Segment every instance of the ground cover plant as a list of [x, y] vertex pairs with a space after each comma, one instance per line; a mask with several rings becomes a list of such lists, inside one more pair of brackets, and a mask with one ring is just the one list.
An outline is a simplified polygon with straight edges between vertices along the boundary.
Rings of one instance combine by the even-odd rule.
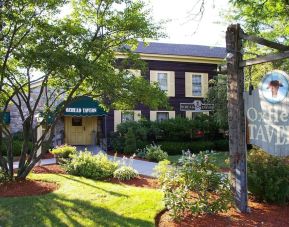
[[62, 174], [31, 174], [28, 179], [56, 182], [60, 186], [58, 190], [48, 194], [40, 196], [36, 196], [9, 198], [0, 198], [0, 226], [128, 226], [155, 226], [154, 218], [164, 207], [162, 200], [163, 195], [161, 191], [153, 189], [131, 187], [126, 185], [114, 184], [107, 182], [102, 182], [86, 178]]

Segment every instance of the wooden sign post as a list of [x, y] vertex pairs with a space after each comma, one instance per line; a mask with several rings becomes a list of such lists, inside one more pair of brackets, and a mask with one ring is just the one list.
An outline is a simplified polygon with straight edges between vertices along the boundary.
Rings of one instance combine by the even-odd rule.
[[[228, 27], [226, 33], [227, 67], [221, 70], [222, 73], [226, 72], [228, 76], [228, 111], [229, 133], [229, 142], [230, 160], [231, 176], [230, 176], [232, 188], [235, 198], [235, 202], [237, 209], [241, 212], [248, 212], [247, 175], [247, 156], [246, 133], [246, 129], [244, 105], [244, 67], [283, 59], [289, 57], [289, 47], [282, 44], [273, 42], [262, 38], [250, 35], [244, 33], [239, 24], [233, 24]], [[251, 111], [257, 111], [256, 116], [261, 114], [256, 110], [256, 104], [249, 106], [253, 103], [262, 103], [261, 101], [253, 102], [257, 98], [253, 99], [246, 95], [247, 110], [250, 124], [249, 131], [251, 132], [250, 139], [252, 143], [264, 148], [268, 152], [278, 156], [286, 155], [289, 151], [288, 147], [283, 148], [289, 144], [289, 137], [285, 132], [289, 126], [289, 117], [287, 120], [288, 113], [284, 110], [289, 102], [289, 97], [284, 103], [286, 104], [265, 107], [265, 115], [276, 115], [274, 122], [275, 124], [267, 125], [268, 121], [261, 125], [250, 115]], [[246, 40], [278, 50], [280, 52], [259, 57], [253, 59], [243, 60], [242, 40]], [[288, 79], [270, 80], [267, 84], [267, 88], [271, 86], [273, 91], [276, 93], [278, 89], [275, 83], [280, 82], [279, 86], [287, 91], [286, 97], [288, 92], [289, 82], [286, 90], [281, 81], [289, 81], [289, 75]], [[263, 134], [263, 128], [267, 129], [273, 125], [279, 127], [275, 136], [276, 143], [270, 144], [273, 137], [274, 129], [267, 136], [269, 141], [265, 141], [265, 137]], [[256, 136], [253, 135], [255, 127], [259, 128]], [[255, 97], [260, 98], [255, 93], [259, 91], [254, 91]], [[262, 139], [261, 144], [259, 137]], [[283, 109], [282, 105], [286, 106]], [[283, 147], [278, 146], [276, 145], [282, 145]], [[253, 109], [247, 109], [251, 107]]]
[[235, 25], [232, 25], [228, 27], [226, 34], [227, 62], [228, 84], [228, 106], [229, 136], [229, 144], [230, 160], [231, 176], [230, 176], [232, 188], [234, 194], [236, 207], [241, 212], [247, 212], [248, 210], [247, 178], [247, 162], [246, 130], [245, 124], [244, 103], [243, 95], [244, 89], [244, 73], [243, 68], [239, 66], [243, 59], [242, 50], [242, 45], [240, 37], [241, 29], [239, 24]]

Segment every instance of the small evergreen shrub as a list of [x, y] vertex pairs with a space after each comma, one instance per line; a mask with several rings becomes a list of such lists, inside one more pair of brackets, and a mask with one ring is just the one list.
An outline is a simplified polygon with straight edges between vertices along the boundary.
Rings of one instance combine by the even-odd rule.
[[67, 145], [61, 145], [63, 146], [59, 146], [51, 150], [51, 153], [55, 155], [58, 163], [63, 163], [67, 161], [67, 160], [71, 158], [71, 156], [77, 153], [77, 151], [76, 147], [71, 146]]
[[136, 144], [136, 139], [133, 131], [130, 127], [126, 135], [125, 145], [124, 152], [126, 154], [131, 154], [135, 153], [137, 149]]
[[193, 215], [197, 215], [207, 213], [216, 213], [225, 211], [229, 209], [232, 201], [232, 196], [231, 194], [228, 176], [218, 172], [219, 171], [215, 164], [209, 160], [207, 153], [201, 151], [198, 156], [192, 155], [188, 152], [185, 157], [182, 158], [182, 165], [170, 167], [167, 162], [160, 162], [158, 167], [156, 167], [161, 185], [164, 192], [164, 201], [171, 214], [174, 219], [181, 219], [184, 214], [190, 213]]
[[72, 157], [71, 161], [65, 164], [65, 168], [68, 173], [73, 175], [87, 177], [87, 178], [98, 179], [103, 179], [107, 178], [112, 177], [115, 170], [117, 169], [118, 165], [116, 162], [109, 160], [107, 155], [102, 153], [101, 152], [96, 155], [92, 155], [90, 152], [86, 151], [85, 152], [81, 152], [77, 155], [73, 155], [70, 157]]
[[121, 167], [115, 170], [113, 174], [114, 178], [117, 178], [119, 180], [129, 180], [134, 178], [138, 176], [138, 172], [130, 166], [121, 166]]
[[148, 161], [153, 161], [158, 162], [164, 160], [168, 158], [168, 154], [161, 149], [161, 146], [157, 145], [150, 145], [145, 148], [146, 152], [145, 153], [145, 159], [150, 160]]
[[248, 159], [248, 188], [249, 190], [257, 200], [272, 203], [283, 204], [289, 202], [289, 163], [285, 158], [275, 157], [259, 149], [253, 149], [249, 152]]

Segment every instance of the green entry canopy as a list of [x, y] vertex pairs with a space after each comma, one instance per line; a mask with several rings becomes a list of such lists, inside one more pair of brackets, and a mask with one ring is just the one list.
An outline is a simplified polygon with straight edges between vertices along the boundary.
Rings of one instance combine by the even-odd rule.
[[89, 97], [85, 96], [82, 96], [69, 103], [68, 105], [65, 109], [64, 116], [80, 116], [78, 117], [85, 116], [102, 116], [107, 115], [107, 114], [104, 109], [100, 106], [98, 102]]

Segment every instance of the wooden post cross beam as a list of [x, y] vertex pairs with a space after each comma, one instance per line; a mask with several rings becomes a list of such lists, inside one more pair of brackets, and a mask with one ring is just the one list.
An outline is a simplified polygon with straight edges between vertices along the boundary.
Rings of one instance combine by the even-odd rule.
[[242, 212], [247, 212], [248, 210], [247, 178], [247, 156], [246, 133], [244, 107], [243, 90], [244, 92], [244, 74], [243, 67], [239, 66], [243, 59], [242, 48], [242, 43], [240, 35], [242, 31], [239, 24], [235, 25], [230, 25], [227, 29], [226, 36], [227, 62], [228, 84], [228, 110], [229, 132], [229, 142], [230, 160], [231, 176], [230, 176], [232, 188], [235, 198], [235, 203], [238, 210]]

